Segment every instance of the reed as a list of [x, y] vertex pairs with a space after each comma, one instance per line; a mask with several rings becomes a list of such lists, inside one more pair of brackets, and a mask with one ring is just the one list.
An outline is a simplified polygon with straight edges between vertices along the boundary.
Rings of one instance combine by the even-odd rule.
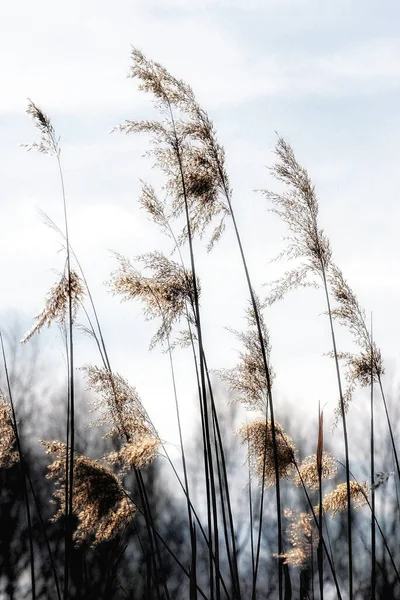
[[[389, 485], [391, 472], [374, 473], [377, 456], [377, 431], [375, 387], [379, 387], [396, 477], [396, 493], [400, 479], [395, 427], [384, 392], [384, 361], [357, 298], [334, 259], [330, 239], [320, 223], [318, 194], [306, 169], [299, 163], [291, 146], [278, 136], [272, 173], [280, 189], [264, 192], [274, 214], [284, 222], [290, 235], [280, 257], [297, 261], [280, 279], [272, 282], [266, 299], [253, 286], [236, 214], [225, 152], [210, 116], [198, 102], [191, 87], [133, 47], [129, 76], [138, 81], [138, 89], [152, 96], [156, 117], [148, 120], [126, 120], [114, 129], [126, 134], [146, 134], [150, 140], [149, 156], [165, 185], [158, 191], [150, 182], [143, 182], [138, 203], [171, 246], [169, 252], [157, 249], [129, 258], [113, 251], [114, 266], [105, 289], [120, 300], [140, 304], [144, 319], [155, 323], [148, 349], [163, 352], [169, 365], [179, 436], [178, 461], [158, 432], [137, 388], [123, 375], [114, 370], [97, 309], [82, 265], [71, 245], [60, 141], [48, 116], [30, 100], [27, 111], [39, 132], [39, 140], [25, 147], [56, 158], [60, 182], [64, 221], [62, 228], [45, 218], [63, 242], [63, 266], [60, 276], [45, 298], [44, 307], [20, 342], [27, 344], [46, 327], [57, 325], [65, 343], [68, 391], [65, 439], [40, 442], [51, 460], [47, 471], [57, 509], [49, 524], [43, 521], [34, 487], [26, 469], [8, 376], [8, 397], [0, 395], [0, 467], [11, 470], [16, 462], [21, 465], [29, 531], [31, 588], [33, 599], [38, 598], [34, 555], [35, 521], [30, 512], [28, 483], [38, 511], [37, 519], [45, 534], [58, 600], [62, 600], [58, 573], [63, 570], [63, 600], [82, 597], [76, 583], [91, 576], [77, 568], [76, 553], [82, 551], [85, 561], [89, 551], [101, 556], [104, 548], [113, 548], [104, 588], [107, 597], [137, 597], [117, 584], [120, 565], [134, 559], [130, 547], [133, 538], [142, 555], [144, 597], [148, 600], [171, 600], [176, 597], [228, 600], [275, 598], [290, 600], [298, 591], [301, 598], [356, 597], [358, 570], [352, 555], [361, 548], [354, 533], [371, 532], [364, 549], [371, 571], [369, 595], [376, 599], [383, 562], [389, 557], [391, 584], [399, 592], [398, 555], [378, 513], [377, 490]], [[273, 345], [268, 327], [272, 305], [293, 290], [306, 287], [319, 288], [324, 294], [339, 397], [334, 416], [343, 429], [344, 463], [323, 431], [327, 410], [318, 408], [317, 429], [305, 446], [302, 442], [302, 424], [286, 423], [287, 405], [276, 401], [278, 376], [273, 365]], [[203, 329], [203, 312], [208, 299], [203, 290], [199, 248], [204, 242], [212, 269], [211, 252], [228, 227], [233, 231], [247, 288], [245, 330], [230, 330], [239, 348], [236, 366], [221, 369], [209, 363], [209, 349], [214, 340]], [[91, 398], [87, 409], [94, 414], [90, 427], [102, 429], [104, 452], [80, 452], [76, 436], [76, 406], [77, 380], [75, 342], [78, 331], [88, 335], [98, 352], [99, 363], [80, 365], [79, 373]], [[179, 394], [178, 350], [191, 355], [198, 406], [195, 418], [201, 442], [196, 464], [200, 493], [191, 480], [188, 444], [181, 417], [182, 399]], [[370, 389], [370, 453], [359, 466], [350, 454], [351, 406], [356, 387]], [[186, 514], [179, 548], [162, 531], [159, 508], [167, 492], [156, 495], [149, 474], [165, 467], [178, 512]], [[244, 420], [227, 431], [217, 394], [221, 381], [230, 400], [240, 406]], [[64, 521], [64, 560], [60, 561], [45, 530]], [[339, 350], [339, 325], [347, 330], [356, 346], [356, 354]], [[339, 547], [330, 541], [338, 520], [345, 524], [345, 538]], [[237, 472], [230, 469], [232, 446], [237, 460], [243, 445], [247, 465], [236, 464]], [[172, 564], [184, 581], [183, 590], [176, 590], [170, 572]], [[242, 466], [245, 490], [236, 484]], [[347, 578], [340, 564], [346, 555]], [[306, 381], [300, 391], [307, 394]]]

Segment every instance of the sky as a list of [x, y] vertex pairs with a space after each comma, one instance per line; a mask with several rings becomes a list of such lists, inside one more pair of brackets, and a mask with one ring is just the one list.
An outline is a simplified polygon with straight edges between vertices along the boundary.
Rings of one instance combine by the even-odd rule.
[[[283, 274], [286, 264], [271, 261], [283, 247], [285, 232], [258, 189], [277, 189], [270, 172], [278, 131], [293, 147], [300, 163], [307, 167], [319, 196], [321, 225], [331, 240], [335, 258], [369, 315], [372, 310], [375, 338], [383, 352], [390, 382], [396, 381], [399, 358], [400, 248], [398, 230], [400, 220], [398, 167], [400, 160], [399, 132], [400, 46], [398, 2], [282, 0], [159, 0], [133, 1], [71, 0], [67, 3], [17, 1], [0, 4], [0, 132], [1, 189], [0, 321], [4, 330], [16, 319], [27, 330], [63, 265], [60, 239], [44, 224], [39, 209], [62, 226], [62, 202], [55, 158], [27, 152], [19, 146], [38, 137], [25, 111], [29, 97], [49, 115], [61, 141], [71, 241], [88, 277], [103, 326], [112, 366], [136, 386], [163, 439], [176, 442], [176, 428], [168, 357], [157, 349], [149, 353], [148, 346], [157, 324], [143, 322], [140, 304], [124, 303], [108, 294], [104, 285], [115, 265], [111, 249], [129, 257], [168, 246], [137, 205], [141, 179], [158, 186], [159, 178], [144, 155], [149, 145], [144, 137], [126, 137], [110, 130], [125, 119], [153, 118], [151, 98], [137, 91], [136, 83], [127, 77], [131, 44], [192, 85], [201, 105], [209, 112], [226, 152], [236, 214], [256, 291], [263, 295], [263, 284]], [[319, 400], [331, 415], [336, 401], [334, 365], [323, 354], [331, 349], [322, 292], [299, 289], [264, 315], [271, 334], [273, 364], [276, 371], [277, 418], [294, 406], [300, 415], [315, 417]], [[202, 283], [202, 305], [206, 352], [212, 369], [234, 367], [239, 347], [227, 328], [243, 329], [247, 292], [232, 228], [229, 224], [222, 240], [210, 255], [199, 249], [199, 273]], [[177, 350], [175, 357], [178, 391], [188, 432], [193, 422], [195, 390], [189, 353]], [[62, 345], [56, 328], [41, 336], [49, 356], [63, 370]], [[77, 335], [77, 364], [100, 363], [90, 339]], [[361, 402], [351, 408], [355, 416], [364, 412]]]

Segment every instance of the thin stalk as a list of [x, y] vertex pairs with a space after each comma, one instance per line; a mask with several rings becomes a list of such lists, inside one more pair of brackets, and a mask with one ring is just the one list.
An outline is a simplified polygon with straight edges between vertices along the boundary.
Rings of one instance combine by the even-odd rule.
[[[193, 284], [196, 323], [200, 353], [200, 371], [202, 404], [204, 413], [204, 423], [206, 446], [207, 459], [209, 467], [208, 473], [211, 499], [211, 507], [208, 506], [208, 511], [212, 512], [213, 524], [213, 535], [215, 562], [215, 566], [217, 575], [215, 579], [215, 596], [216, 600], [220, 600], [219, 560], [218, 514], [215, 489], [214, 472], [211, 441], [210, 426], [210, 420], [208, 408], [206, 384], [203, 354], [202, 330], [199, 303], [199, 296], [197, 286], [195, 261], [187, 195], [180, 145], [176, 130], [175, 120], [170, 102], [168, 101], [169, 110], [174, 134], [174, 148], [179, 168], [185, 207], [186, 222]], [[211, 580], [211, 600], [214, 600], [214, 586]], [[209, 533], [211, 542], [211, 530]]]
[[68, 331], [69, 355], [69, 404], [67, 412], [67, 438], [70, 437], [69, 442], [70, 450], [68, 453], [68, 438], [67, 441], [66, 464], [66, 494], [68, 490], [66, 497], [66, 538], [64, 580], [64, 600], [67, 600], [69, 592], [69, 569], [70, 555], [72, 551], [72, 524], [73, 502], [74, 462], [75, 426], [75, 396], [74, 373], [73, 321], [73, 312], [71, 288], [71, 263], [67, 207], [65, 187], [62, 165], [59, 150], [56, 155], [62, 194], [67, 260], [68, 288]]
[[196, 553], [197, 555], [196, 535], [192, 518], [192, 514], [190, 502], [189, 486], [186, 461], [180, 415], [177, 392], [174, 366], [169, 337], [168, 336], [167, 341], [174, 396], [179, 436], [182, 458], [182, 465], [184, 476], [184, 488], [187, 503], [188, 519], [191, 543], [191, 565], [190, 574], [191, 578], [190, 587], [190, 600], [196, 600], [197, 594], [195, 583], [197, 579], [197, 574]]
[[[375, 600], [376, 594], [376, 537], [375, 514], [375, 489], [374, 485], [375, 471], [375, 466], [374, 461], [375, 457], [374, 428], [374, 373], [373, 352], [371, 352], [371, 371], [370, 394], [370, 475], [371, 497], [371, 600]], [[373, 337], [372, 322], [372, 313], [371, 315], [371, 348], [372, 346]]]
[[143, 481], [139, 469], [134, 469], [135, 474], [138, 486], [140, 496], [143, 508], [142, 513], [144, 517], [150, 546], [150, 559], [152, 563], [154, 571], [154, 576], [156, 585], [155, 587], [157, 596], [157, 600], [161, 600], [161, 595], [160, 591], [158, 578], [156, 577], [157, 571], [155, 545], [152, 532], [154, 523], [150, 519], [148, 513], [147, 507], [147, 503], [145, 499], [145, 491], [143, 488]]
[[55, 583], [56, 587], [57, 596], [58, 600], [61, 600], [61, 594], [59, 582], [55, 564], [53, 554], [51, 550], [50, 542], [47, 533], [45, 523], [44, 523], [38, 499], [28, 471], [26, 471], [26, 475], [29, 485], [30, 490], [35, 503], [36, 509], [44, 536], [47, 549], [53, 573]]
[[343, 426], [343, 432], [345, 451], [346, 487], [347, 499], [347, 525], [348, 547], [348, 563], [349, 585], [349, 599], [353, 600], [353, 567], [352, 544], [352, 519], [350, 485], [349, 449], [347, 428], [346, 415], [340, 372], [335, 332], [334, 333], [333, 320], [327, 282], [325, 266], [321, 258], [321, 271], [326, 299], [334, 356], [339, 393], [341, 414]]
[[[163, 538], [156, 528], [152, 525], [152, 530], [154, 534], [160, 541], [179, 567], [180, 567], [183, 573], [190, 579], [190, 574], [184, 566], [179, 560], [176, 555]], [[200, 587], [196, 583], [196, 588], [200, 595], [206, 600], [209, 600], [205, 594]], [[124, 490], [126, 497], [134, 504], [133, 500], [130, 494]], [[226, 588], [224, 583], [222, 581], [223, 588], [228, 596], [228, 592]], [[138, 507], [136, 507], [140, 514], [144, 515], [143, 511]]]
[[[330, 568], [333, 577], [337, 595], [338, 600], [342, 600], [342, 597], [339, 586], [334, 565], [333, 558], [332, 549], [328, 550], [324, 537], [322, 536], [321, 540]], [[300, 471], [297, 461], [294, 459], [293, 463], [301, 483], [308, 504], [315, 523], [318, 528], [319, 524], [319, 520], [315, 512], [313, 504], [311, 500], [306, 486], [303, 478]], [[284, 437], [281, 439], [285, 439]]]
[[[393, 556], [387, 543], [385, 534], [384, 533], [375, 514], [374, 519], [375, 524], [381, 534], [382, 540], [389, 557], [395, 572], [398, 583], [400, 584], [400, 574], [398, 570]], [[372, 507], [369, 501], [367, 494], [364, 493], [360, 485], [360, 490], [366, 502], [372, 513]], [[351, 471], [350, 472], [351, 476], [356, 483], [358, 483], [357, 479], [356, 479]], [[345, 467], [339, 460], [338, 463]]]
[[27, 468], [23, 454], [17, 423], [15, 410], [8, 368], [2, 334], [0, 330], [0, 339], [2, 351], [3, 362], [12, 414], [14, 432], [20, 464], [25, 506], [28, 528], [29, 541], [30, 563], [31, 588], [32, 600], [36, 600], [35, 562], [34, 557], [33, 540], [31, 514], [29, 500], [28, 491], [26, 483]]
[[[92, 322], [87, 312], [83, 306], [84, 310], [87, 317], [91, 332], [96, 341], [102, 361], [106, 369], [112, 374], [112, 371], [106, 349], [101, 327], [94, 304], [94, 301], [83, 270], [80, 264], [77, 256], [71, 247], [71, 251], [77, 263], [82, 275], [95, 318], [98, 331], [99, 331], [100, 339], [98, 338]], [[197, 523], [208, 548], [210, 547], [210, 542], [203, 527], [199, 517], [190, 499], [190, 496], [187, 492], [186, 486], [182, 481], [169, 455], [164, 443], [160, 440], [163, 449], [166, 457], [181, 487], [190, 506], [190, 509]], [[198, 382], [200, 381], [198, 371], [196, 353], [192, 342], [197, 378]], [[221, 581], [225, 591], [226, 587], [221, 572], [219, 574]], [[211, 548], [212, 563], [215, 560]], [[55, 226], [58, 231], [60, 230]], [[197, 591], [197, 586], [195, 586]]]
[[[279, 557], [283, 552], [283, 540], [280, 489], [279, 466], [276, 439], [274, 408], [272, 394], [270, 370], [263, 338], [258, 308], [241, 239], [231, 201], [230, 193], [214, 142], [210, 139], [212, 149], [217, 166], [225, 197], [227, 201], [244, 270], [256, 323], [260, 344], [266, 377], [268, 400], [270, 412], [274, 460], [277, 521], [278, 551]], [[257, 542], [256, 561], [254, 573], [253, 584], [252, 600], [255, 600], [255, 594], [260, 552], [263, 515], [264, 491], [264, 468], [260, 504], [260, 508], [259, 529]], [[278, 570], [279, 600], [282, 600], [283, 594], [283, 580], [282, 561], [278, 558]], [[266, 423], [268, 421], [266, 412]]]
[[322, 481], [321, 472], [318, 475], [319, 498], [318, 517], [319, 539], [317, 549], [318, 570], [319, 578], [320, 600], [323, 600], [324, 596], [324, 577], [322, 544], [323, 526], [322, 498]]
[[[253, 577], [254, 581], [255, 564], [254, 547], [254, 534], [253, 530], [254, 526], [253, 513], [252, 487], [252, 482], [251, 475], [250, 466], [248, 463], [248, 476], [249, 498], [249, 506], [250, 528], [250, 533], [251, 555], [252, 571]], [[248, 447], [248, 453], [249, 451], [249, 439], [247, 439]]]
[[[239, 600], [241, 598], [240, 589], [240, 583], [237, 560], [237, 553], [234, 524], [232, 510], [229, 488], [229, 484], [226, 466], [225, 454], [219, 422], [216, 410], [214, 395], [211, 383], [209, 371], [205, 355], [204, 356], [204, 362], [208, 385], [211, 403], [214, 431], [214, 439], [216, 439], [215, 450], [220, 453], [220, 461], [217, 453], [217, 461], [219, 481], [221, 490], [221, 504], [224, 508], [223, 491], [225, 491], [230, 531], [231, 532], [232, 558], [228, 542], [227, 545], [228, 560], [233, 571], [232, 575], [235, 585], [235, 592]], [[224, 531], [227, 540], [227, 525], [224, 517]], [[222, 473], [220, 470], [220, 462], [222, 466]]]
[[319, 500], [318, 513], [318, 526], [319, 536], [317, 550], [318, 570], [319, 576], [320, 600], [323, 600], [324, 593], [323, 578], [323, 556], [322, 547], [323, 525], [322, 480], [322, 471], [323, 449], [323, 414], [319, 408], [319, 419], [317, 451], [316, 455], [317, 457], [318, 481], [318, 494]]
[[389, 433], [391, 441], [396, 468], [399, 480], [400, 482], [400, 468], [398, 456], [392, 428], [390, 417], [389, 415], [387, 403], [380, 374], [378, 374], [378, 382], [380, 390], [383, 403], [389, 430]]

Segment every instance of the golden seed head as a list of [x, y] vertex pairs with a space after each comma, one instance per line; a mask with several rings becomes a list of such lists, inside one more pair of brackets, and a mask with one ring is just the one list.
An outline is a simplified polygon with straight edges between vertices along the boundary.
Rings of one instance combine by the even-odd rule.
[[41, 153], [48, 154], [59, 155], [60, 153], [59, 141], [56, 137], [54, 128], [48, 116], [36, 105], [30, 100], [29, 101], [26, 111], [28, 115], [32, 117], [34, 124], [40, 133], [40, 138], [38, 142], [35, 142], [21, 145], [29, 151], [35, 150]]
[[[114, 294], [122, 295], [124, 300], [139, 299], [145, 304], [144, 314], [147, 319], [162, 318], [162, 324], [152, 340], [150, 348], [159, 343], [163, 343], [169, 338], [173, 325], [183, 317], [189, 316], [189, 322], [194, 323], [194, 286], [192, 273], [166, 257], [161, 252], [152, 252], [138, 258], [145, 268], [152, 272], [152, 276], [146, 277], [126, 259], [120, 255], [116, 255], [120, 267], [111, 275], [110, 287]], [[200, 283], [197, 279], [197, 290], [200, 295]]]
[[[317, 460], [317, 455], [313, 454], [304, 459], [299, 467], [300, 476], [296, 471], [295, 480], [295, 484], [298, 486], [302, 485], [301, 481], [302, 479], [305, 485], [312, 489], [318, 489], [319, 483]], [[322, 479], [331, 479], [336, 475], [337, 469], [337, 460], [327, 452], [323, 452], [321, 461]]]
[[134, 468], [141, 469], [147, 467], [153, 462], [157, 455], [158, 450], [160, 446], [160, 439], [150, 436], [143, 435], [138, 437], [131, 441], [124, 444], [120, 451], [108, 454], [105, 458], [111, 465], [119, 469], [121, 473], [125, 473]]
[[273, 204], [271, 211], [278, 215], [287, 226], [291, 234], [288, 238], [288, 245], [280, 254], [278, 258], [285, 256], [289, 259], [303, 259], [302, 263], [290, 270], [281, 278], [271, 283], [272, 287], [268, 300], [270, 304], [282, 299], [289, 291], [300, 287], [317, 286], [325, 270], [331, 262], [332, 252], [328, 238], [318, 224], [318, 216], [319, 208], [314, 186], [306, 170], [297, 161], [292, 148], [281, 136], [277, 142], [275, 152], [278, 158], [277, 162], [271, 170], [277, 180], [284, 184], [285, 189], [281, 194], [265, 191], [264, 194]]
[[[208, 247], [209, 251], [224, 231], [224, 219], [230, 212], [228, 199], [231, 193], [228, 177], [225, 167], [225, 155], [223, 147], [219, 144], [213, 124], [209, 117], [196, 101], [193, 91], [189, 85], [173, 76], [160, 64], [146, 58], [141, 51], [133, 48], [132, 53], [133, 62], [128, 75], [140, 80], [139, 89], [152, 94], [157, 108], [162, 116], [162, 121], [126, 121], [116, 128], [125, 133], [136, 133], [145, 132], [151, 135], [154, 146], [150, 152], [155, 158], [156, 165], [167, 175], [167, 193], [172, 197], [171, 214], [175, 217], [183, 216], [186, 211], [186, 201], [189, 209], [189, 223], [192, 234], [202, 237], [206, 229], [217, 216], [221, 220], [214, 229]], [[188, 234], [186, 226], [179, 237], [180, 242], [186, 241]]]
[[68, 307], [69, 295], [71, 296], [73, 319], [76, 319], [77, 310], [83, 299], [85, 293], [83, 284], [81, 279], [75, 271], [71, 271], [69, 279], [67, 275], [63, 275], [61, 279], [50, 291], [45, 302], [45, 306], [41, 313], [35, 317], [37, 321], [36, 323], [20, 342], [24, 343], [29, 340], [34, 334], [39, 332], [45, 325], [50, 326], [55, 320], [60, 326], [64, 325]]
[[248, 308], [246, 313], [249, 329], [245, 332], [231, 331], [239, 340], [243, 347], [239, 354], [239, 362], [237, 366], [231, 369], [222, 369], [218, 371], [219, 377], [228, 384], [229, 391], [233, 394], [235, 400], [244, 404], [248, 409], [265, 411], [269, 392], [268, 385], [272, 385], [274, 378], [274, 372], [270, 363], [271, 347], [269, 333], [264, 320], [260, 301], [256, 297], [257, 308], [269, 378], [267, 376], [263, 354], [255, 315], [252, 305]]
[[9, 468], [20, 459], [16, 448], [16, 439], [10, 404], [2, 393], [0, 391], [0, 468]]
[[[334, 490], [326, 494], [323, 499], [322, 505], [324, 514], [325, 512], [332, 511], [331, 519], [339, 512], [347, 508], [347, 483], [341, 483]], [[365, 481], [360, 483], [353, 480], [350, 483], [350, 498], [353, 504], [354, 508], [359, 508], [363, 506], [367, 503], [367, 500], [369, 489]]]
[[99, 397], [92, 403], [92, 411], [100, 411], [100, 417], [91, 425], [106, 425], [111, 429], [106, 437], [116, 436], [127, 441], [144, 437], [158, 438], [136, 389], [129, 384], [127, 380], [118, 374], [111, 373], [109, 369], [88, 365], [82, 368], [88, 381], [88, 388], [96, 393]]
[[[135, 514], [136, 508], [122, 487], [118, 478], [108, 469], [86, 456], [74, 454], [74, 472], [72, 506], [73, 512], [78, 519], [78, 525], [73, 537], [77, 545], [81, 544], [86, 538], [91, 537], [90, 545], [94, 546], [115, 536], [120, 529], [129, 523]], [[48, 477], [55, 481], [55, 490], [53, 495], [60, 503], [60, 507], [53, 518], [54, 522], [65, 513], [66, 506], [65, 493], [65, 471], [67, 450], [65, 444], [56, 441], [42, 442], [47, 454], [56, 454], [57, 458], [48, 468]]]
[[299, 512], [288, 509], [285, 509], [284, 514], [285, 518], [290, 521], [286, 530], [288, 541], [292, 547], [280, 556], [283, 560], [284, 564], [290, 564], [295, 567], [304, 568], [309, 566], [312, 559], [313, 546], [318, 545], [318, 532], [314, 531], [313, 518], [310, 514], [303, 512]]
[[[264, 473], [264, 478], [265, 486], [273, 485], [276, 481], [274, 448], [271, 421], [260, 418], [252, 421], [244, 425], [238, 430], [238, 434], [243, 438], [243, 443], [248, 443], [248, 460], [258, 479], [262, 482]], [[295, 455], [295, 448], [291, 439], [282, 429], [279, 423], [275, 422], [275, 440], [277, 452], [279, 478], [281, 479], [290, 476], [293, 470]]]

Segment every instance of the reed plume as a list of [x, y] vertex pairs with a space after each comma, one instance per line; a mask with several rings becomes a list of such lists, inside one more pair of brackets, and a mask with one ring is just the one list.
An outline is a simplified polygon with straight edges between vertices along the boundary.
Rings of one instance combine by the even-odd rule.
[[[224, 230], [224, 221], [230, 210], [223, 196], [224, 191], [220, 175], [224, 165], [225, 157], [223, 148], [216, 142], [213, 125], [207, 115], [199, 106], [189, 85], [173, 76], [159, 63], [149, 60], [138, 49], [132, 48], [132, 65], [127, 76], [139, 79], [139, 89], [153, 95], [156, 107], [163, 118], [162, 120], [125, 121], [115, 129], [125, 133], [150, 133], [154, 147], [150, 152], [154, 157], [156, 165], [163, 171], [167, 178], [165, 189], [169, 198], [169, 213], [176, 218], [185, 214], [187, 204], [189, 212], [189, 223], [182, 228], [180, 239], [183, 243], [188, 237], [188, 224], [192, 236], [197, 235], [201, 238], [216, 217], [221, 219], [213, 231], [208, 245], [210, 250]], [[177, 111], [178, 116], [174, 116], [172, 108]]]
[[295, 475], [295, 484], [300, 487], [303, 483], [311, 489], [316, 490], [319, 488], [320, 480], [318, 469], [321, 468], [321, 479], [329, 479], [334, 478], [337, 472], [337, 460], [327, 452], [323, 452], [321, 458], [320, 465], [318, 465], [317, 457], [316, 453], [305, 458], [301, 463]]
[[347, 525], [349, 580], [349, 597], [353, 598], [352, 533], [349, 445], [346, 416], [346, 399], [343, 389], [339, 364], [339, 359], [328, 285], [329, 269], [332, 264], [332, 253], [329, 240], [318, 224], [319, 205], [314, 186], [305, 168], [297, 162], [292, 147], [279, 136], [275, 151], [278, 159], [272, 170], [276, 179], [285, 185], [285, 190], [280, 194], [267, 191], [265, 195], [274, 204], [272, 209], [286, 224], [290, 233], [287, 246], [279, 256], [301, 261], [296, 267], [290, 270], [279, 280], [273, 283], [273, 287], [268, 299], [270, 304], [283, 298], [288, 291], [303, 286], [323, 287], [329, 320], [339, 395], [340, 416], [342, 421], [345, 456], [347, 505]]
[[[265, 366], [255, 314], [251, 302], [246, 312], [246, 317], [249, 328], [246, 332], [231, 330], [244, 347], [240, 352], [238, 365], [231, 369], [222, 369], [217, 371], [220, 378], [227, 383], [229, 391], [233, 394], [234, 399], [245, 405], [247, 409], [266, 411], [269, 391], [269, 385], [273, 384], [274, 372], [269, 363], [270, 376], [268, 381], [265, 375]], [[262, 333], [262, 340], [266, 354], [268, 363], [270, 362], [271, 347], [269, 333], [262, 315], [260, 301], [256, 299], [260, 325]]]
[[272, 304], [281, 299], [290, 291], [299, 287], [318, 286], [322, 275], [322, 271], [328, 267], [331, 261], [331, 248], [328, 238], [318, 224], [319, 205], [314, 186], [306, 170], [296, 160], [293, 149], [283, 138], [279, 137], [276, 146], [277, 163], [271, 169], [275, 178], [286, 185], [287, 189], [280, 194], [264, 190], [263, 194], [273, 205], [271, 212], [277, 214], [288, 227], [291, 234], [287, 239], [287, 247], [279, 254], [278, 259], [286, 256], [288, 260], [299, 259], [299, 264], [294, 268], [286, 272], [285, 276], [271, 283], [272, 289], [268, 296], [268, 303]]
[[47, 325], [49, 327], [53, 322], [57, 322], [60, 327], [65, 328], [66, 316], [68, 312], [68, 304], [70, 298], [72, 305], [72, 318], [75, 320], [78, 309], [83, 299], [85, 293], [83, 284], [81, 278], [75, 271], [71, 271], [70, 276], [62, 275], [60, 280], [50, 291], [46, 299], [44, 308], [35, 318], [37, 321], [34, 326], [30, 329], [21, 341], [21, 343], [25, 343], [36, 333], [40, 332], [41, 329]]
[[[272, 486], [276, 481], [276, 472], [274, 458], [274, 445], [273, 441], [271, 421], [266, 422], [265, 418], [258, 418], [243, 425], [237, 432], [242, 438], [248, 449], [248, 460], [251, 467], [260, 482], [264, 481], [265, 486]], [[278, 461], [278, 470], [280, 479], [289, 477], [292, 474], [295, 460], [295, 447], [290, 437], [285, 433], [280, 425], [275, 420], [275, 442]]]
[[[157, 318], [162, 319], [162, 324], [150, 342], [150, 349], [159, 343], [164, 343], [169, 337], [174, 324], [184, 317], [189, 319], [190, 324], [195, 324], [194, 309], [194, 290], [192, 273], [159, 252], [152, 252], [138, 257], [138, 261], [142, 264], [143, 268], [151, 271], [151, 276], [146, 277], [127, 259], [120, 255], [116, 255], [119, 265], [118, 269], [112, 273], [109, 286], [114, 294], [121, 295], [125, 301], [135, 299], [141, 300], [145, 304], [144, 313], [146, 320]], [[197, 290], [200, 291], [200, 283], [197, 279]]]
[[[81, 544], [90, 537], [90, 545], [95, 546], [114, 537], [121, 528], [129, 524], [136, 512], [136, 508], [121, 485], [117, 476], [96, 461], [82, 455], [75, 455], [74, 463], [73, 496], [72, 510], [78, 520], [78, 525], [73, 535], [76, 546]], [[56, 454], [56, 459], [49, 465], [47, 477], [55, 481], [55, 489], [53, 496], [60, 503], [60, 507], [52, 518], [54, 522], [66, 513], [67, 504], [65, 495], [66, 463], [67, 446], [61, 442], [55, 441], [50, 442], [42, 441], [42, 445], [46, 448], [46, 454]]]
[[55, 155], [59, 157], [61, 150], [59, 144], [59, 138], [56, 137], [55, 130], [49, 117], [33, 102], [29, 99], [26, 112], [33, 120], [35, 127], [39, 130], [40, 138], [38, 142], [26, 143], [20, 145], [29, 151], [33, 150], [44, 154]]
[[17, 462], [19, 461], [19, 455], [17, 447], [17, 442], [14, 427], [12, 411], [10, 404], [4, 395], [0, 392], [0, 468], [9, 468]]
[[284, 509], [284, 516], [289, 522], [286, 530], [287, 540], [291, 547], [286, 552], [281, 555], [284, 564], [289, 564], [298, 568], [306, 568], [311, 566], [314, 544], [318, 544], [318, 534], [313, 523], [313, 516], [305, 512], [299, 512], [289, 509]]
[[[344, 277], [338, 266], [333, 263], [329, 266], [328, 277], [333, 297], [337, 304], [332, 310], [332, 317], [348, 330], [352, 336], [355, 343], [359, 348], [359, 353], [339, 352], [337, 357], [344, 361], [348, 385], [344, 395], [345, 399], [345, 407], [347, 411], [357, 384], [361, 387], [368, 387], [373, 382], [380, 382], [380, 378], [385, 372], [381, 351], [372, 339], [367, 327], [365, 313], [352, 289]], [[339, 414], [339, 407], [336, 411], [337, 419]]]
[[153, 426], [136, 389], [130, 385], [125, 378], [118, 374], [111, 373], [108, 369], [88, 365], [82, 368], [88, 381], [88, 388], [100, 396], [91, 403], [92, 411], [98, 411], [101, 415], [90, 425], [95, 426], [106, 426], [109, 430], [105, 437], [113, 437], [124, 442], [122, 447], [119, 451], [110, 453], [104, 459], [124, 472], [133, 468], [141, 468], [151, 463], [155, 458], [161, 442]]
[[[339, 512], [346, 509], [348, 505], [347, 490], [347, 483], [341, 483], [335, 487], [332, 491], [328, 493], [324, 496], [322, 505], [324, 514], [329, 511], [332, 511], [331, 519]], [[367, 498], [369, 490], [366, 482], [359, 483], [351, 479], [350, 484], [350, 497], [354, 508], [359, 508], [367, 504]]]

